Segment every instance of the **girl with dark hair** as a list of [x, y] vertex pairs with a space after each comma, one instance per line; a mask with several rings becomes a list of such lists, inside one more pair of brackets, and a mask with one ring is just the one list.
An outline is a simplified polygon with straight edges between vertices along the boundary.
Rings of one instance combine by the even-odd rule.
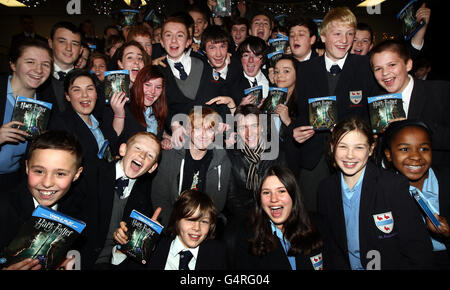
[[437, 230], [427, 217], [426, 224], [430, 234], [433, 246], [433, 264], [436, 269], [450, 269], [450, 261], [448, 257], [450, 230], [447, 220], [450, 213], [450, 184], [447, 177], [450, 176], [450, 169], [446, 166], [431, 166], [432, 162], [432, 133], [429, 127], [422, 121], [411, 119], [391, 123], [384, 134], [385, 140], [384, 153], [386, 158], [384, 164], [408, 178], [410, 186], [410, 191], [417, 190], [419, 194], [429, 207], [441, 224]]
[[20, 162], [26, 150], [27, 144], [26, 137], [29, 135], [24, 131], [18, 128], [22, 123], [11, 120], [16, 99], [19, 96], [36, 99], [43, 101], [49, 101], [36, 95], [36, 89], [46, 81], [49, 77], [53, 67], [53, 58], [52, 53], [47, 44], [38, 40], [27, 40], [20, 43], [12, 49], [9, 58], [9, 62], [11, 71], [11, 75], [6, 75], [0, 76], [0, 117], [2, 121], [0, 129], [0, 185], [3, 193], [14, 184], [16, 184], [20, 176], [19, 172], [20, 166]]
[[[374, 144], [374, 138], [369, 126], [366, 122], [355, 116], [338, 123], [333, 130], [329, 144], [330, 156], [337, 172], [321, 182], [318, 191], [318, 211], [323, 218], [324, 232], [324, 255], [325, 267], [329, 269], [350, 269], [354, 270], [373, 269], [420, 269], [429, 268], [431, 264], [431, 243], [422, 221], [419, 210], [409, 194], [409, 185], [407, 179], [402, 176], [387, 172], [377, 167], [369, 160], [373, 154]], [[375, 252], [378, 259], [371, 260]]]
[[86, 70], [74, 69], [68, 73], [65, 78], [64, 85], [65, 98], [70, 104], [65, 112], [53, 115], [49, 123], [49, 128], [56, 130], [65, 130], [73, 133], [79, 140], [83, 149], [83, 165], [94, 163], [95, 164], [101, 160], [112, 161], [112, 155], [115, 151], [117, 143], [115, 137], [108, 134], [103, 122], [95, 117], [93, 112], [97, 102], [97, 93], [93, 75]]
[[304, 270], [323, 269], [322, 248], [322, 240], [318, 231], [311, 221], [302, 200], [300, 189], [292, 172], [287, 168], [279, 166], [272, 166], [264, 175], [255, 194], [255, 204], [250, 221], [252, 229], [249, 239], [239, 241], [238, 246], [238, 268], [253, 270], [259, 269], [270, 270]]

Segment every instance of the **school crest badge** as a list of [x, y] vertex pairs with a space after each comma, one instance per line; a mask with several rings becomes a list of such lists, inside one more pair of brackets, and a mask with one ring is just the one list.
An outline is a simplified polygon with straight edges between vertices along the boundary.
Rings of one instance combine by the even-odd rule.
[[373, 215], [374, 220], [375, 224], [379, 230], [380, 230], [384, 233], [388, 234], [391, 233], [392, 230], [394, 225], [394, 221], [393, 217], [392, 212], [387, 212], [385, 213], [377, 214]]
[[311, 262], [314, 268], [314, 270], [323, 270], [323, 264], [322, 253], [319, 254], [315, 256], [311, 257], [310, 258]]
[[360, 103], [362, 99], [362, 91], [360, 90], [358, 91], [350, 91], [349, 94], [350, 99], [352, 103], [356, 105], [360, 104]]

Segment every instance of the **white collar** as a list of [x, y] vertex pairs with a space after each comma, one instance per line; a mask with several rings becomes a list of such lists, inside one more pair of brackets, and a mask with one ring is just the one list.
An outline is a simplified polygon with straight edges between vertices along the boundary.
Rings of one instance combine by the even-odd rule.
[[328, 59], [327, 53], [324, 54], [325, 60], [326, 70], [329, 72], [332, 65], [336, 64], [342, 69], [345, 63], [346, 59], [348, 55], [348, 53], [346, 53], [346, 54], [343, 58], [338, 60], [339, 61], [334, 61], [329, 58]]
[[172, 257], [176, 257], [181, 251], [184, 251], [189, 250], [192, 254], [194, 259], [196, 260], [198, 255], [199, 247], [198, 245], [196, 248], [186, 248], [181, 241], [177, 235], [175, 239], [172, 241], [169, 253]]
[[[34, 208], [35, 207], [36, 209], [38, 205], [39, 206], [40, 205], [38, 201], [33, 197]], [[58, 204], [56, 203], [50, 208], [53, 210], [57, 211], [58, 209]]]
[[62, 71], [63, 72], [67, 73], [71, 71], [73, 68], [74, 70], [74, 66], [73, 66], [70, 68], [66, 70], [61, 69], [55, 62], [54, 65], [54, 70], [53, 75], [55, 78], [59, 80], [59, 77], [58, 72]]

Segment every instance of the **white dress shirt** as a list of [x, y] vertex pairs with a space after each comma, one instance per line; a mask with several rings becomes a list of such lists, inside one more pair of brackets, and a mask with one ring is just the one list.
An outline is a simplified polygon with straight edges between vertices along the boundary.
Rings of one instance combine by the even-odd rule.
[[329, 58], [328, 57], [326, 53], [325, 54], [325, 61], [326, 69], [329, 73], [332, 65], [337, 64], [341, 69], [342, 70], [345, 63], [346, 59], [348, 55], [348, 53], [341, 59], [337, 60], [339, 61], [334, 61]]
[[173, 60], [166, 56], [168, 64], [171, 69], [173, 74], [176, 78], [180, 79], [180, 74], [178, 70], [174, 67], [175, 63], [180, 62], [181, 62], [187, 75], [189, 76], [191, 69], [191, 58], [188, 53], [189, 52], [185, 52], [178, 60]]
[[250, 84], [254, 82], [255, 78], [257, 82], [257, 86], [261, 85], [263, 89], [263, 98], [265, 98], [268, 96], [269, 86], [269, 82], [262, 72], [261, 69], [258, 74], [254, 77], [249, 76], [244, 72], [243, 72], [245, 77], [250, 81], [249, 86], [250, 88]]
[[406, 115], [406, 119], [408, 116], [408, 111], [411, 99], [412, 92], [414, 85], [414, 80], [412, 76], [408, 74], [409, 79], [409, 83], [408, 84], [402, 92], [403, 109], [404, 109]]
[[180, 252], [186, 250], [191, 252], [193, 256], [188, 265], [189, 270], [195, 270], [196, 263], [198, 254], [199, 246], [195, 248], [187, 248], [183, 245], [178, 236], [172, 241], [170, 248], [166, 263], [164, 270], [179, 270], [179, 268]]

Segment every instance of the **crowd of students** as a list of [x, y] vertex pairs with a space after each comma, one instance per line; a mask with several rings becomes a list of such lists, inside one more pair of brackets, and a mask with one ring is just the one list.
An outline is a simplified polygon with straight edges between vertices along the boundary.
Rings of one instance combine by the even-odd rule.
[[[259, 270], [359, 270], [369, 268], [369, 252], [377, 250], [381, 258], [377, 269], [450, 269], [450, 258], [448, 254], [450, 231], [447, 218], [450, 213], [450, 188], [448, 184], [450, 153], [449, 82], [420, 80], [412, 76], [414, 58], [423, 47], [427, 24], [410, 41], [386, 40], [376, 44], [370, 26], [360, 23], [348, 7], [334, 7], [324, 16], [319, 38], [317, 25], [306, 16], [288, 20], [286, 27], [275, 27], [271, 16], [263, 12], [245, 15], [225, 21], [211, 17], [207, 7], [189, 6], [187, 10], [167, 17], [159, 28], [143, 23], [120, 29], [113, 25], [106, 27], [102, 44], [68, 21], [55, 24], [47, 42], [29, 37], [14, 41], [10, 56], [11, 75], [0, 78], [0, 115], [4, 122], [0, 130], [0, 249], [4, 249], [38, 205], [47, 206], [87, 223], [86, 229], [73, 246], [81, 253], [81, 269], [180, 269], [201, 270], [224, 269]], [[148, 265], [138, 264], [121, 252], [118, 246], [126, 243], [130, 212], [136, 209], [166, 227]], [[18, 95], [53, 103], [53, 108], [47, 131], [31, 141], [16, 121], [10, 122], [15, 101]], [[386, 93], [401, 93], [406, 118], [392, 121], [384, 132], [375, 135], [369, 125], [368, 97]], [[319, 96], [336, 96], [338, 117], [336, 126], [329, 131], [315, 131], [308, 122], [308, 99]], [[287, 99], [269, 115], [260, 110], [254, 95], [244, 95], [245, 89], [262, 85], [263, 98], [268, 96], [269, 87], [287, 88]], [[130, 74], [130, 97], [121, 91], [105, 97], [104, 71], [126, 69]], [[271, 67], [267, 55], [273, 31], [288, 34], [289, 44], [283, 56]], [[437, 228], [425, 217], [411, 195], [411, 190], [419, 190], [442, 225]], [[41, 269], [38, 259], [26, 259], [5, 269]], [[429, 23], [431, 10], [423, 5], [416, 16]], [[97, 52], [90, 52], [89, 44], [97, 43]], [[386, 219], [381, 225], [376, 218]]]

